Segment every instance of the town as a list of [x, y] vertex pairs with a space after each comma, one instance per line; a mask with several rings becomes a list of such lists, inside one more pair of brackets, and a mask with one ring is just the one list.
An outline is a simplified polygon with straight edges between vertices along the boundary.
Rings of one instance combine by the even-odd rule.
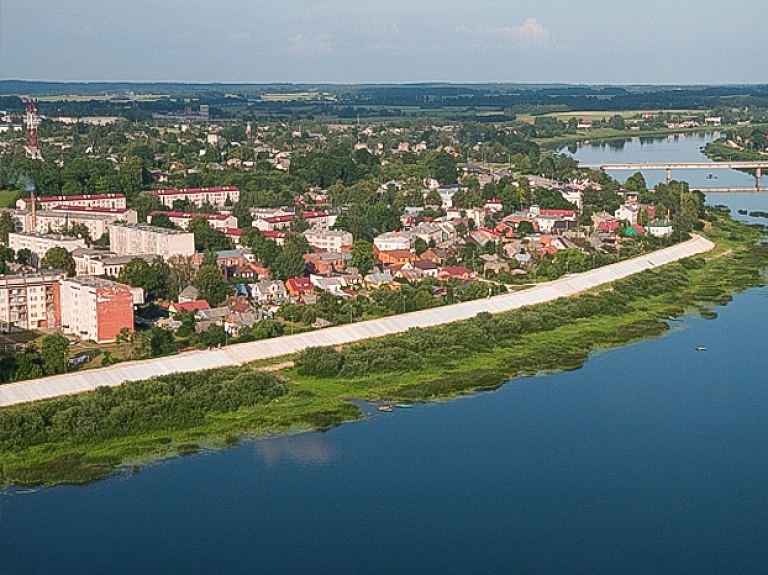
[[[137, 130], [118, 117], [40, 118], [32, 100], [26, 102], [26, 134], [5, 130], [1, 143], [6, 202], [13, 202], [1, 212], [0, 326], [6, 353], [1, 377], [7, 381], [163, 355], [188, 348], [209, 348], [488, 297], [615, 262], [686, 239], [698, 220], [704, 197], [677, 181], [648, 190], [640, 173], [621, 184], [603, 172], [581, 169], [570, 157], [542, 150], [523, 132], [529, 124], [490, 128], [479, 144], [475, 125], [366, 125], [318, 125], [312, 133], [283, 123], [258, 126], [211, 123], [207, 106], [174, 119], [156, 119]], [[44, 360], [49, 349], [58, 349], [56, 359]]]

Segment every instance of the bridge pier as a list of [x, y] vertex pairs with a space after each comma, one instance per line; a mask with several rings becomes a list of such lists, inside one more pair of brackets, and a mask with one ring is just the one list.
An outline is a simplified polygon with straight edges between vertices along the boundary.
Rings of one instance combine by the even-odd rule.
[[763, 168], [760, 167], [756, 168], [756, 190], [760, 192], [761, 186], [762, 169]]
[[672, 175], [671, 168], [667, 168], [666, 173], [666, 183], [669, 185], [672, 179]]

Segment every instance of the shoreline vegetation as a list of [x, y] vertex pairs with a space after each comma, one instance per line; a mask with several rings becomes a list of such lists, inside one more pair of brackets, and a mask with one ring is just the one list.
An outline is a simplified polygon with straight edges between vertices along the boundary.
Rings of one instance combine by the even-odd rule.
[[[693, 309], [705, 318], [717, 317], [711, 306], [726, 305], [734, 293], [765, 284], [764, 270], [768, 267], [768, 246], [761, 243], [762, 229], [733, 221], [724, 208], [708, 208], [705, 235], [717, 244], [712, 252], [628, 277], [578, 296], [495, 315], [483, 313], [467, 321], [354, 343], [340, 348], [311, 348], [293, 357], [296, 363], [274, 371], [264, 371], [264, 363], [185, 374], [174, 374], [72, 396], [0, 409], [0, 483], [26, 485], [88, 482], [149, 461], [235, 445], [244, 437], [328, 428], [363, 417], [361, 410], [349, 401], [426, 401], [497, 388], [516, 376], [581, 368], [591, 352], [661, 335], [669, 329], [668, 320]], [[286, 358], [276, 358], [268, 363], [284, 363]]]

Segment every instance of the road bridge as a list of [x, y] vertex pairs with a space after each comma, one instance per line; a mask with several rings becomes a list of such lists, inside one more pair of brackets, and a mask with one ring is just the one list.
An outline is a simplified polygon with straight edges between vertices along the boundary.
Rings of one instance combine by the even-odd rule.
[[711, 171], [721, 169], [733, 169], [742, 170], [746, 169], [755, 170], [756, 178], [756, 182], [755, 189], [759, 191], [763, 168], [768, 168], [768, 159], [761, 161], [682, 162], [656, 163], [622, 163], [612, 164], [608, 163], [600, 164], [580, 164], [580, 167], [591, 169], [599, 169], [607, 171], [612, 170], [618, 171], [625, 170], [637, 171], [646, 170], [666, 170], [666, 179], [668, 184], [672, 179], [672, 170], [688, 169], [703, 169]]
[[90, 391], [100, 386], [117, 386], [125, 382], [146, 379], [171, 373], [183, 373], [243, 364], [259, 360], [295, 353], [310, 347], [342, 345], [357, 341], [400, 333], [412, 328], [425, 328], [469, 319], [482, 312], [501, 313], [570, 296], [622, 278], [711, 250], [715, 244], [699, 235], [686, 242], [627, 260], [578, 274], [574, 274], [518, 292], [388, 317], [248, 343], [232, 345], [224, 348], [205, 351], [194, 351], [157, 359], [122, 363], [113, 366], [27, 381], [0, 385], [0, 406], [5, 406]]

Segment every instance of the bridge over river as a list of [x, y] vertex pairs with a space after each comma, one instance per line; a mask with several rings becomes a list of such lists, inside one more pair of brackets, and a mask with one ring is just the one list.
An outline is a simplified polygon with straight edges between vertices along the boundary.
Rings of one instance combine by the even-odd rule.
[[652, 170], [666, 170], [666, 179], [668, 184], [672, 179], [672, 170], [680, 170], [701, 169], [711, 171], [720, 169], [755, 170], [756, 182], [754, 189], [731, 188], [727, 189], [709, 189], [701, 191], [717, 192], [740, 191], [760, 191], [760, 181], [763, 168], [768, 168], [768, 159], [761, 161], [692, 162], [648, 163], [626, 163], [580, 164], [580, 167], [607, 171], [612, 170], [618, 171], [625, 170], [631, 171]]
[[500, 313], [565, 297], [650, 269], [712, 250], [714, 243], [697, 235], [691, 240], [648, 254], [578, 274], [574, 274], [518, 292], [436, 308], [266, 340], [233, 345], [221, 349], [188, 352], [173, 356], [138, 362], [128, 362], [108, 367], [22, 382], [0, 385], [0, 406], [5, 406], [90, 391], [100, 386], [116, 386], [125, 382], [146, 379], [171, 373], [183, 373], [243, 364], [262, 359], [277, 357], [317, 346], [334, 346], [404, 332], [411, 328], [424, 328], [469, 319], [482, 312]]

